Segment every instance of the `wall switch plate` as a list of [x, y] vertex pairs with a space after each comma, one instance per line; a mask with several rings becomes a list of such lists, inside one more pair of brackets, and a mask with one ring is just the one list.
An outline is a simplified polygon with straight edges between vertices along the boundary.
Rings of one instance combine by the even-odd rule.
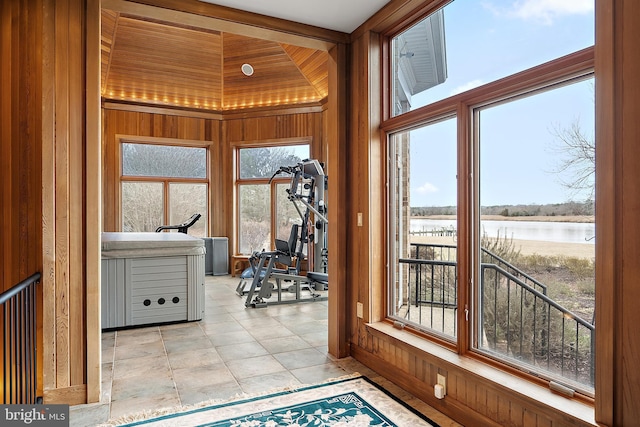
[[356, 312], [358, 318], [363, 318], [363, 305], [361, 302], [357, 302], [357, 307], [356, 305], [357, 310], [357, 314]]

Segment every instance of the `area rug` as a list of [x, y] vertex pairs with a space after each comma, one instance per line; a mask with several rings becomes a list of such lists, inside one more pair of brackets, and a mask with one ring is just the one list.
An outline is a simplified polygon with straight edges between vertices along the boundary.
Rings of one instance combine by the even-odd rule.
[[397, 399], [365, 377], [360, 376], [356, 378], [343, 379], [297, 389], [278, 392], [256, 397], [209, 405], [185, 410], [121, 424], [110, 424], [128, 427], [139, 426], [150, 427], [187, 426], [216, 427], [239, 427], [318, 426], [349, 427], [384, 426], [412, 427], [427, 426], [439, 427], [435, 423]]

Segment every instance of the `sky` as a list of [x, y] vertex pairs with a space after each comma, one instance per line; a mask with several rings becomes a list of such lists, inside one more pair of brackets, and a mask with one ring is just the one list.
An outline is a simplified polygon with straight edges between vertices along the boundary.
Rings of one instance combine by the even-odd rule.
[[[447, 72], [448, 76], [444, 83], [412, 97], [412, 109], [428, 104], [590, 46], [594, 44], [594, 0], [456, 0], [444, 9]], [[559, 161], [557, 132], [578, 122], [585, 137], [594, 138], [594, 101], [593, 78], [581, 82], [503, 104], [484, 108], [480, 113], [480, 196], [482, 205], [561, 203], [570, 200], [584, 201], [587, 193], [572, 193], [560, 182], [570, 180], [570, 176], [558, 176]], [[456, 119], [450, 119], [411, 132], [411, 206], [443, 206], [456, 205]]]

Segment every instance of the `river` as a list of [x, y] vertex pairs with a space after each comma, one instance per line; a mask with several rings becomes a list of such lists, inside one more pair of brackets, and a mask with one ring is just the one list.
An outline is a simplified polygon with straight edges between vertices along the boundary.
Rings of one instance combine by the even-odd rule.
[[[483, 231], [489, 237], [497, 237], [499, 232], [501, 237], [505, 237], [522, 240], [534, 240], [551, 242], [595, 244], [595, 223], [554, 222], [524, 221], [484, 220], [481, 222]], [[437, 230], [443, 229], [455, 229], [456, 225], [456, 220], [417, 219], [412, 217], [410, 224], [410, 232]]]

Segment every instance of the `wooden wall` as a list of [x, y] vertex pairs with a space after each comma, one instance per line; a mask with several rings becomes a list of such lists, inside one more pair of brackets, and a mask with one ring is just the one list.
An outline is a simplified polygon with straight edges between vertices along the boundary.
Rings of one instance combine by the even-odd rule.
[[[0, 292], [8, 289], [37, 272], [42, 272], [41, 181], [42, 150], [40, 142], [42, 138], [40, 100], [42, 95], [40, 54], [42, 50], [42, 5], [41, 1], [23, 2], [3, 1], [0, 5], [1, 32], [0, 37]], [[38, 330], [42, 328], [41, 294], [42, 286], [38, 284], [39, 312]], [[39, 372], [37, 393], [42, 396], [42, 376]], [[42, 361], [42, 354], [39, 354], [39, 365]], [[43, 344], [39, 338], [38, 348]]]
[[[232, 143], [261, 141], [272, 143], [280, 139], [299, 137], [311, 137], [314, 142], [311, 148], [312, 155], [322, 158], [323, 121], [323, 112], [296, 112], [294, 108], [284, 112], [264, 111], [257, 113], [236, 113], [231, 115], [206, 118], [202, 117], [190, 117], [188, 112], [153, 112], [152, 107], [147, 111], [127, 111], [125, 106], [115, 110], [108, 107], [103, 109], [103, 179], [102, 190], [104, 210], [102, 214], [104, 231], [120, 231], [119, 191], [120, 175], [119, 140], [128, 136], [190, 140], [210, 143], [210, 157], [211, 183], [210, 200], [211, 236], [229, 236], [229, 251], [233, 251], [235, 237], [233, 231], [233, 186], [234, 176]], [[136, 110], [145, 109], [136, 106]]]
[[219, 121], [198, 117], [191, 117], [158, 113], [120, 110], [105, 108], [103, 112], [103, 138], [102, 173], [103, 177], [102, 188], [102, 194], [103, 210], [102, 215], [103, 231], [121, 231], [119, 188], [121, 169], [120, 151], [119, 147], [120, 141], [119, 137], [136, 136], [188, 140], [193, 141], [212, 142], [212, 153], [220, 151]]

